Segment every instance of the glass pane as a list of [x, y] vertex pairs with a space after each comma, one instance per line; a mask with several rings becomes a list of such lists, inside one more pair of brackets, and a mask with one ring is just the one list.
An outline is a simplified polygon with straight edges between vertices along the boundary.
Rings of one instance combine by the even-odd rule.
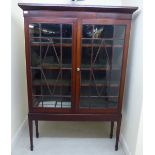
[[[70, 87], [71, 83], [71, 70], [62, 70], [62, 78], [61, 76], [63, 85], [69, 85]], [[70, 92], [69, 90], [68, 92]]]
[[39, 37], [40, 35], [40, 33], [39, 24], [29, 24], [29, 29], [31, 38], [32, 37]]
[[62, 37], [65, 38], [71, 38], [72, 36], [72, 26], [68, 24], [63, 24], [62, 27]]
[[82, 28], [83, 32], [82, 35], [83, 33], [82, 38], [92, 38], [93, 34], [93, 26], [91, 25], [83, 25], [83, 30]]
[[60, 35], [60, 24], [41, 24], [41, 36], [44, 37], [60, 37], [61, 33]]
[[68, 38], [62, 38], [62, 43], [66, 45], [67, 46], [68, 45], [69, 46], [70, 45], [71, 47], [72, 39]]
[[121, 47], [123, 47], [124, 43], [124, 40], [115, 39], [114, 42], [114, 46]]
[[63, 47], [62, 50], [62, 64], [66, 65], [70, 65], [71, 68], [71, 63], [72, 57], [71, 50], [73, 50], [69, 47]]
[[[122, 59], [123, 53], [125, 26], [119, 25], [83, 25], [83, 37], [88, 38], [87, 40], [82, 38], [81, 57], [81, 75], [80, 98], [80, 108], [116, 108], [118, 103], [119, 91], [121, 72]], [[85, 32], [92, 32], [93, 28], [93, 35], [88, 36]]]
[[114, 28], [114, 26], [112, 25], [95, 25], [94, 28], [94, 38], [113, 38]]
[[[107, 46], [107, 47], [112, 47], [113, 46], [113, 40], [97, 39], [97, 38], [94, 38], [94, 40], [93, 40], [93, 46], [99, 46], [99, 45], [105, 46], [105, 47]], [[105, 45], [106, 45], [106, 46]]]
[[92, 44], [92, 39], [82, 39], [82, 45], [85, 46], [83, 45], [87, 46], [85, 45], [91, 46], [87, 44]]
[[47, 37], [41, 36], [40, 39], [37, 40], [36, 38], [37, 43], [38, 42], [42, 45], [46, 45], [50, 44], [53, 45], [51, 44], [56, 45], [60, 45], [61, 40], [60, 37]]
[[115, 24], [115, 38], [124, 38], [125, 32], [125, 25], [118, 25], [116, 26]]
[[32, 77], [33, 105], [34, 107], [59, 108], [71, 108], [71, 101], [72, 89], [71, 85], [72, 81], [71, 77], [72, 72], [71, 68], [72, 64], [72, 24], [59, 24], [41, 23], [36, 24], [30, 24], [29, 26], [31, 42], [30, 46], [31, 56], [31, 69]]
[[88, 80], [87, 84], [85, 81], [85, 84], [83, 80], [83, 83], [82, 83], [80, 92], [81, 96], [90, 96], [91, 95], [91, 91], [89, 90], [91, 90], [89, 86], [88, 88], [89, 82]]
[[38, 107], [42, 105], [42, 101], [43, 101], [41, 96], [35, 96], [34, 98], [34, 95], [32, 99], [33, 105], [33, 107]]
[[115, 68], [115, 67], [120, 68], [122, 64], [123, 48], [114, 48], [113, 58], [112, 67]]
[[93, 75], [93, 79], [96, 84], [103, 84], [107, 83], [107, 81], [109, 78], [109, 73], [107, 71], [93, 70], [92, 77]]
[[41, 58], [40, 54], [39, 50], [40, 52], [40, 47], [36, 46], [32, 46], [31, 49], [31, 66], [39, 66], [41, 63]]
[[52, 97], [48, 96], [50, 97], [42, 96], [44, 97], [39, 96], [38, 98], [38, 96], [33, 99], [34, 107], [50, 108], [71, 108], [71, 104], [70, 100], [72, 99], [64, 97], [62, 102], [62, 99], [59, 97]]
[[48, 97], [44, 96], [43, 99], [43, 107], [56, 108], [71, 108], [71, 100], [70, 102], [71, 98], [69, 97], [70, 98], [64, 97], [59, 97], [61, 96], [55, 97], [49, 97], [51, 96]]
[[111, 70], [111, 81], [113, 81], [113, 83], [118, 84], [119, 84], [120, 81], [121, 71], [119, 68], [115, 68]]
[[91, 62], [91, 50], [92, 52], [91, 48], [87, 48], [83, 47], [81, 53], [81, 69], [86, 67], [90, 66]]
[[93, 55], [92, 60], [93, 58], [93, 63], [94, 67], [106, 67], [104, 68], [110, 67], [111, 63], [112, 53], [112, 48], [106, 47], [105, 47], [106, 45], [102, 47], [101, 46], [103, 45], [100, 45], [100, 47], [97, 47], [93, 48]]
[[110, 107], [116, 108], [116, 107], [118, 100], [117, 98], [111, 98], [113, 99], [109, 98], [96, 97], [92, 98], [93, 97], [89, 98], [85, 97], [81, 97], [81, 108], [96, 108], [94, 109], [101, 108], [112, 108]]
[[88, 70], [81, 70], [81, 84], [85, 84], [84, 85], [89, 83], [90, 77], [90, 71]]

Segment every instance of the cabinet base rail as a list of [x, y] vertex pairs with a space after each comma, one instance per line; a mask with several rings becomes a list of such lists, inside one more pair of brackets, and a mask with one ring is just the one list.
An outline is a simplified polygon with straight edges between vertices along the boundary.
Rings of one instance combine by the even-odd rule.
[[117, 123], [116, 136], [115, 150], [117, 151], [118, 149], [118, 145], [120, 132], [121, 122], [122, 114], [55, 114], [33, 113], [29, 113], [28, 116], [29, 127], [30, 143], [30, 150], [33, 151], [33, 121], [35, 121], [36, 131], [36, 138], [39, 138], [38, 123], [38, 121], [109, 121], [111, 122], [110, 137], [111, 138], [113, 137], [113, 133], [114, 123], [115, 122]]

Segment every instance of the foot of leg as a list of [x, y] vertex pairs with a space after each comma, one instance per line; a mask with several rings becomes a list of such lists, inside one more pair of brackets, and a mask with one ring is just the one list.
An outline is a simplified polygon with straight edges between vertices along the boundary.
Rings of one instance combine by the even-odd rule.
[[111, 127], [110, 134], [110, 138], [114, 137], [113, 136], [113, 131], [114, 125], [114, 121], [111, 121]]
[[118, 149], [118, 145], [115, 146], [115, 151], [119, 150]]
[[36, 138], [39, 138], [39, 134], [38, 127], [38, 120], [35, 120], [36, 132]]
[[33, 151], [33, 146], [30, 146], [30, 150]]
[[115, 149], [117, 152], [118, 148], [119, 137], [120, 131], [121, 121], [121, 117], [117, 122], [117, 126], [116, 135], [116, 140]]
[[30, 142], [30, 149], [32, 152], [33, 148], [33, 122], [31, 118], [29, 116], [28, 120], [29, 124], [29, 128]]

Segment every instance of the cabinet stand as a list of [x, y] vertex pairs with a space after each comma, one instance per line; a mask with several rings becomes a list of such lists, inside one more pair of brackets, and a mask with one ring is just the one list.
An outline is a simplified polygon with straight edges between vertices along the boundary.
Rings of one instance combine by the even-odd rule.
[[[94, 115], [86, 114], [77, 114], [79, 115], [71, 114], [66, 114], [65, 117], [64, 115], [62, 120], [62, 114], [40, 114], [42, 115], [38, 114], [29, 113], [28, 117], [29, 125], [30, 144], [30, 150], [33, 151], [33, 120], [35, 121], [36, 131], [36, 138], [40, 137], [39, 136], [38, 125], [38, 121], [111, 121], [111, 124], [110, 137], [111, 139], [113, 136], [113, 132], [114, 124], [115, 120], [117, 123], [116, 134], [116, 138], [115, 149], [117, 152], [118, 148], [119, 138], [121, 122], [121, 115], [110, 115], [100, 114], [96, 114], [94, 118]], [[110, 120], [114, 120], [112, 121]]]

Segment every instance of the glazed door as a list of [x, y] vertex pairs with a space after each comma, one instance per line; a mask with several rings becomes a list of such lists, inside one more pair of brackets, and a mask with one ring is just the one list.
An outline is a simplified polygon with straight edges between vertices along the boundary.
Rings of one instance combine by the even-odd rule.
[[75, 76], [75, 60], [74, 62], [75, 57], [75, 53], [76, 47], [75, 49], [76, 34], [74, 29], [75, 21], [74, 19], [51, 19], [47, 18], [47, 20], [44, 18], [33, 18], [28, 20], [29, 40], [30, 66], [29, 70], [31, 75], [31, 81], [29, 82], [30, 86], [32, 104], [31, 105], [32, 111], [47, 112], [71, 112], [74, 108], [75, 80], [74, 82]]
[[78, 74], [77, 83], [79, 86], [77, 89], [77, 95], [78, 93], [77, 101], [79, 112], [116, 112], [118, 107], [119, 98], [119, 94], [121, 74], [122, 61], [124, 46], [124, 41], [126, 29], [126, 25], [115, 20], [105, 20], [92, 19], [88, 20], [82, 20], [79, 32], [79, 36], [80, 40], [78, 44], [80, 52], [79, 57], [78, 55], [77, 70]]

